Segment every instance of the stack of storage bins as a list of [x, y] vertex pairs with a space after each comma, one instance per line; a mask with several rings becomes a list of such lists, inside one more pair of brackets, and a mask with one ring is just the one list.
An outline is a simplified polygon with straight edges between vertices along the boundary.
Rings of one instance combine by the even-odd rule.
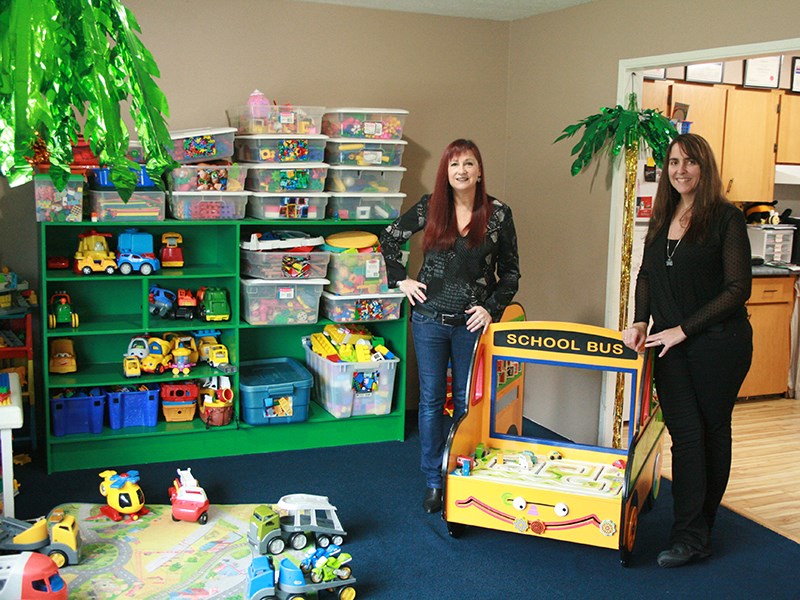
[[324, 191], [327, 166], [323, 161], [327, 137], [320, 133], [323, 107], [279, 105], [270, 104], [257, 90], [251, 96], [248, 105], [235, 107], [228, 111], [229, 121], [238, 131], [234, 141], [236, 158], [248, 166], [246, 188], [252, 193], [247, 215], [259, 219], [324, 220], [328, 196]]
[[171, 173], [172, 192], [170, 200], [171, 213], [174, 218], [184, 220], [227, 220], [244, 218], [249, 194], [244, 188], [247, 170], [245, 166], [230, 163], [234, 153], [235, 127], [224, 128], [183, 130], [170, 132], [174, 145], [171, 151], [172, 157], [182, 165]]

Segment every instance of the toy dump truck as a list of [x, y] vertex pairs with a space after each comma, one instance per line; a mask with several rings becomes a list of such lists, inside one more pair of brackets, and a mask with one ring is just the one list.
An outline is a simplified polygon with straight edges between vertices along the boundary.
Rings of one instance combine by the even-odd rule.
[[73, 515], [67, 515], [59, 509], [53, 511], [48, 519], [41, 518], [33, 522], [20, 520], [8, 517], [0, 517], [0, 551], [22, 552], [26, 551], [37, 552], [48, 555], [60, 567], [78, 564], [79, 560], [81, 542], [76, 521]]

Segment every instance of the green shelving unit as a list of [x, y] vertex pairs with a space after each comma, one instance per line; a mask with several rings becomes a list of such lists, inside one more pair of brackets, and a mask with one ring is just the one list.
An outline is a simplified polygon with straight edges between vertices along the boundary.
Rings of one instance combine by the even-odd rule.
[[[142, 374], [136, 378], [125, 378], [121, 362], [131, 337], [172, 331], [187, 332], [210, 328], [222, 330], [222, 342], [228, 347], [232, 364], [255, 359], [290, 357], [306, 362], [301, 338], [321, 329], [331, 321], [321, 318], [314, 324], [278, 326], [253, 326], [241, 319], [239, 241], [252, 233], [280, 229], [302, 230], [316, 236], [347, 230], [380, 231], [391, 221], [269, 220], [246, 219], [237, 221], [90, 222], [41, 224], [42, 322], [47, 324], [48, 300], [55, 291], [67, 291], [81, 322], [76, 329], [63, 324], [54, 329], [43, 328], [44, 396], [48, 469], [52, 472], [86, 468], [124, 468], [146, 463], [293, 450], [404, 439], [408, 308], [404, 302], [400, 320], [365, 323], [374, 333], [385, 338], [401, 361], [396, 372], [392, 410], [388, 415], [373, 415], [336, 419], [312, 400], [307, 421], [299, 423], [251, 426], [239, 421], [238, 374], [230, 375], [235, 397], [235, 417], [228, 426], [208, 427], [196, 416], [191, 422], [166, 422], [160, 409], [156, 426], [110, 429], [107, 415], [101, 433], [53, 434], [50, 399], [65, 389], [139, 385], [200, 379], [223, 373], [204, 364], [194, 368], [188, 376]], [[97, 273], [86, 276], [67, 270], [47, 269], [47, 256], [73, 257], [78, 245], [78, 235], [90, 229], [113, 234], [110, 250], [114, 250], [119, 233], [133, 227], [153, 234], [155, 247], [159, 247], [162, 233], [174, 231], [182, 234], [185, 264], [183, 268], [165, 268], [148, 276]], [[231, 321], [215, 322], [171, 320], [148, 314], [148, 289], [153, 284], [171, 289], [216, 286], [227, 288], [231, 304]], [[75, 347], [78, 369], [75, 374], [48, 373], [49, 345], [58, 338], [71, 338]]]

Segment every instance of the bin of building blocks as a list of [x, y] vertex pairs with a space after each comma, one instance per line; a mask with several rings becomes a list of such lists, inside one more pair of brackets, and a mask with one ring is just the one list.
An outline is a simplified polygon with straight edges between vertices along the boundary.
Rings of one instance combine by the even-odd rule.
[[278, 163], [291, 162], [323, 162], [325, 155], [327, 136], [319, 134], [293, 135], [289, 136], [282, 134], [263, 134], [261, 135], [253, 135], [237, 136], [234, 141], [235, 155], [238, 160], [254, 162], [274, 162]]
[[301, 422], [308, 419], [308, 408], [313, 379], [311, 373], [297, 360], [290, 358], [275, 358], [240, 363], [240, 413], [244, 422], [253, 425]]
[[113, 190], [102, 191], [98, 190], [89, 190], [89, 201], [86, 205], [86, 216], [98, 221], [163, 221], [165, 217], [165, 193], [160, 191], [134, 191], [127, 202], [123, 200], [117, 191]]
[[304, 336], [303, 340], [307, 366], [314, 376], [314, 398], [323, 408], [336, 418], [346, 418], [351, 416], [388, 414], [391, 410], [395, 378], [399, 358], [388, 358], [379, 361], [357, 362], [332, 361], [314, 352], [310, 346], [310, 339]]
[[50, 175], [37, 173], [34, 177], [34, 187], [36, 214], [36, 220], [40, 222], [44, 221], [61, 222], [81, 222], [83, 214], [83, 202], [84, 178], [80, 175], [69, 175], [64, 190], [57, 190]]
[[321, 302], [322, 315], [334, 322], [346, 322], [395, 320], [400, 318], [402, 302], [405, 296], [402, 292], [390, 292], [385, 294], [337, 295], [323, 290]]
[[225, 128], [207, 128], [170, 131], [170, 136], [173, 142], [173, 147], [169, 150], [173, 159], [180, 163], [193, 163], [232, 158], [234, 151], [233, 143], [236, 129], [231, 127]]
[[358, 167], [343, 165], [331, 165], [328, 169], [325, 186], [326, 191], [338, 193], [399, 193], [402, 178], [406, 170], [405, 167]]
[[380, 252], [331, 253], [328, 271], [329, 284], [324, 288], [329, 292], [341, 295], [379, 294], [389, 292], [385, 263], [383, 256]]
[[278, 280], [283, 279], [324, 279], [327, 275], [327, 269], [331, 254], [327, 252], [294, 252], [290, 250], [284, 251], [253, 251], [242, 249], [240, 253], [242, 274], [260, 279]]
[[249, 192], [241, 191], [239, 192], [172, 192], [170, 199], [170, 211], [173, 218], [183, 220], [229, 220], [244, 219]]
[[375, 220], [386, 219], [395, 220], [400, 214], [402, 204], [407, 194], [402, 193], [359, 193], [353, 194], [331, 193], [329, 197], [326, 212], [327, 217], [339, 220]]
[[145, 384], [138, 388], [128, 387], [116, 388], [107, 392], [109, 423], [111, 429], [117, 429], [131, 427], [152, 427], [157, 425], [159, 401], [159, 384]]
[[106, 398], [106, 394], [102, 388], [93, 388], [89, 390], [64, 390], [56, 396], [50, 399], [50, 410], [52, 417], [53, 435], [58, 436], [86, 433], [98, 434], [102, 432]]
[[325, 111], [324, 107], [309, 106], [275, 105], [268, 102], [235, 106], [227, 111], [229, 124], [237, 129], [239, 134], [320, 134], [322, 116]]
[[401, 139], [406, 118], [409, 114], [407, 110], [399, 109], [365, 108], [328, 108], [323, 116], [322, 127], [322, 133], [331, 137], [381, 139]]
[[[101, 167], [93, 169], [89, 172], [89, 188], [95, 190], [108, 191], [117, 189], [112, 180], [111, 171], [108, 167]], [[137, 169], [130, 169], [136, 172], [136, 189], [157, 189], [157, 187], [148, 173], [144, 165], [142, 165]]]
[[194, 165], [182, 165], [171, 172], [172, 190], [179, 192], [206, 191], [219, 191], [236, 192], [244, 190], [247, 166], [238, 164], [198, 164]]
[[303, 279], [272, 281], [242, 278], [241, 282], [242, 300], [242, 313], [244, 320], [253, 325], [280, 325], [306, 323], [317, 323], [320, 297], [324, 285], [328, 283], [328, 279]]
[[324, 163], [299, 163], [293, 164], [260, 162], [262, 163], [250, 163], [246, 183], [246, 188], [251, 191], [260, 192], [284, 192], [289, 191], [320, 192], [324, 191], [326, 178], [328, 170], [328, 165]]
[[321, 192], [307, 192], [299, 194], [253, 192], [249, 200], [247, 213], [250, 217], [267, 220], [276, 219], [320, 220], [325, 218], [328, 194]]
[[343, 138], [328, 139], [325, 151], [325, 162], [331, 165], [372, 166], [401, 166], [403, 153], [407, 142], [403, 140], [378, 140]]

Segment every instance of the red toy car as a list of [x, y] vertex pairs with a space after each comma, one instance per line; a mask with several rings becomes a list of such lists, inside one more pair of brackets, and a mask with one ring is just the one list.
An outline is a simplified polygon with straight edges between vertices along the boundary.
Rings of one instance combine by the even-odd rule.
[[70, 269], [70, 260], [68, 257], [60, 256], [52, 256], [46, 258], [46, 269]]
[[169, 488], [170, 501], [172, 505], [172, 521], [184, 521], [197, 522], [204, 526], [208, 521], [208, 514], [209, 502], [205, 493], [191, 473], [191, 467], [185, 470], [177, 469], [179, 478], [174, 480], [173, 486]]

